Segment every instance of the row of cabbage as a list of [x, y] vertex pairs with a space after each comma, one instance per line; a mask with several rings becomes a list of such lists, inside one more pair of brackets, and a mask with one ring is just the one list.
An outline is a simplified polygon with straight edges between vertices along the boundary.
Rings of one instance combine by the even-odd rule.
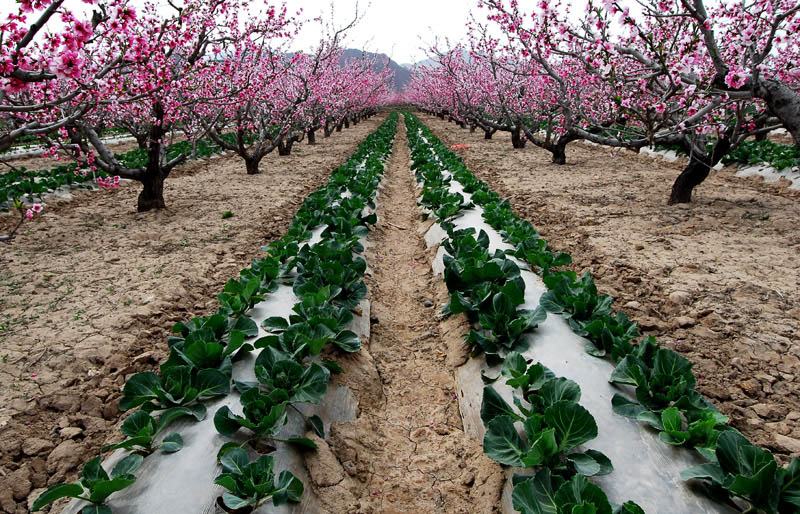
[[[367, 294], [363, 278], [366, 268], [361, 241], [376, 220], [373, 201], [383, 173], [385, 159], [391, 150], [397, 123], [397, 114], [390, 116], [331, 177], [328, 183], [309, 195], [293, 219], [288, 234], [263, 248], [268, 254], [240, 272], [239, 278], [231, 279], [218, 296], [220, 306], [214, 315], [176, 324], [168, 342], [170, 354], [158, 373], [146, 372], [133, 375], [124, 386], [120, 407], [124, 411], [138, 409], [121, 424], [125, 440], [102, 449], [130, 452], [107, 473], [99, 456], [85, 465], [78, 483], [54, 485], [45, 491], [32, 506], [35, 511], [65, 496], [88, 501], [81, 513], [111, 513], [106, 501], [111, 494], [133, 485], [144, 458], [156, 452], [173, 453], [184, 447], [180, 433], [163, 434], [172, 422], [178, 419], [205, 420], [208, 400], [238, 391], [243, 412], [240, 416], [225, 405], [216, 411], [213, 420], [218, 433], [229, 438], [242, 430], [247, 436], [221, 446], [216, 454], [223, 471], [214, 482], [227, 490], [217, 501], [228, 512], [251, 512], [269, 500], [275, 505], [300, 500], [305, 486], [287, 469], [276, 477], [271, 452], [278, 441], [310, 450], [317, 448], [313, 441], [302, 434], [281, 440], [276, 437], [287, 422], [287, 409], [302, 413], [297, 404], [319, 402], [327, 391], [330, 374], [342, 371], [335, 361], [316, 358], [327, 346], [343, 352], [359, 352], [361, 343], [359, 336], [346, 329], [353, 319], [352, 311]], [[270, 334], [252, 341], [259, 333], [258, 325], [246, 314], [281, 286], [290, 286], [297, 301], [288, 320], [282, 317], [267, 318], [261, 325]], [[259, 349], [253, 371], [257, 381], [238, 381], [233, 375], [234, 362]], [[324, 438], [324, 421], [317, 416], [304, 417], [308, 429]], [[262, 455], [251, 462], [249, 449]]]
[[[514, 478], [513, 504], [516, 509], [525, 513], [554, 512], [589, 512], [612, 513], [612, 506], [602, 489], [586, 478], [611, 473], [614, 466], [605, 455], [595, 450], [578, 451], [578, 447], [597, 437], [598, 428], [593, 416], [580, 404], [581, 388], [571, 380], [557, 376], [540, 363], [528, 363], [519, 352], [526, 344], [522, 336], [546, 319], [545, 309], [523, 310], [525, 286], [516, 260], [501, 250], [490, 253], [488, 235], [482, 231], [476, 235], [473, 228], [456, 230], [450, 220], [462, 210], [472, 207], [461, 194], [453, 190], [450, 164], [441, 158], [442, 145], [413, 115], [405, 114], [413, 161], [412, 168], [423, 189], [420, 202], [448, 234], [444, 242], [444, 279], [452, 298], [443, 310], [445, 314], [465, 313], [474, 328], [464, 337], [474, 356], [483, 354], [489, 363], [502, 361], [502, 375], [514, 390], [514, 407], [510, 406], [491, 386], [485, 387], [481, 415], [485, 427], [484, 452], [500, 464], [536, 470], [535, 475], [521, 475]], [[615, 508], [614, 512], [638, 514], [644, 511], [634, 503], [628, 502]], [[465, 188], [476, 203], [481, 201], [479, 191]], [[527, 441], [518, 434], [515, 423], [522, 423]]]
[[[563, 316], [574, 332], [590, 341], [586, 351], [594, 357], [611, 359], [616, 365], [609, 382], [632, 386], [636, 393], [634, 399], [619, 393], [612, 400], [614, 412], [639, 420], [655, 429], [664, 443], [698, 452], [707, 462], [682, 473], [682, 479], [702, 481], [714, 499], [745, 512], [785, 513], [800, 510], [800, 459], [796, 458], [786, 467], [781, 467], [771, 453], [750, 443], [743, 435], [728, 424], [729, 418], [723, 415], [697, 391], [691, 362], [669, 349], [660, 347], [653, 337], [642, 337], [637, 326], [623, 312], [612, 309], [613, 297], [599, 293], [589, 271], [579, 278], [573, 271], [561, 269], [571, 263], [570, 255], [552, 251], [531, 224], [517, 216], [510, 205], [469, 171], [459, 157], [444, 145], [425, 127], [415, 121], [411, 124], [430, 144], [429, 157], [416, 167], [423, 180], [437, 168], [449, 170], [475, 203], [483, 208], [485, 222], [499, 232], [515, 249], [513, 256], [527, 263], [540, 274], [549, 291], [540, 298], [540, 309]], [[541, 394], [543, 370], [523, 370], [523, 361], [514, 352], [519, 329], [527, 329], [543, 318], [542, 312], [526, 313], [511, 310], [515, 295], [506, 293], [504, 300], [496, 302], [494, 290], [475, 289], [465, 298], [449, 279], [448, 284], [452, 294], [449, 311], [474, 313], [477, 308], [477, 318], [489, 331], [485, 334], [472, 332], [465, 341], [490, 356], [505, 355], [503, 373], [513, 381], [512, 386], [534, 387]], [[464, 208], [456, 196], [439, 187], [441, 199], [423, 197], [422, 204], [429, 203], [442, 221]], [[514, 267], [497, 254], [493, 273], [484, 277], [497, 280], [497, 266], [513, 279]], [[506, 334], [496, 332], [494, 318], [501, 310], [511, 316], [504, 320], [505, 326], [518, 328]], [[458, 267], [475, 276], [485, 273], [477, 264], [466, 261]], [[498, 411], [495, 399], [489, 394], [484, 400], [484, 410]], [[529, 507], [520, 501], [523, 512], [553, 512]], [[539, 500], [545, 488], [537, 487]], [[532, 394], [523, 394], [523, 399], [528, 401]], [[600, 461], [590, 464], [595, 470]], [[503, 286], [513, 291], [517, 286]], [[501, 412], [507, 405], [500, 404]]]

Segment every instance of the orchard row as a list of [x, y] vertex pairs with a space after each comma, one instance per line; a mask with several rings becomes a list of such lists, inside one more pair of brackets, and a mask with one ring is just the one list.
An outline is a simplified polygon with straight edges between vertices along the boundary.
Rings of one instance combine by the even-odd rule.
[[[706, 6], [704, 0], [587, 1], [584, 12], [564, 0], [541, 0], [534, 6], [512, 0], [478, 0], [477, 6], [487, 13], [485, 24], [474, 20], [469, 29], [469, 44], [446, 50], [434, 47], [429, 50], [438, 66], [418, 68], [407, 94], [408, 101], [438, 115], [447, 116], [464, 126], [483, 129], [488, 139], [498, 130], [510, 132], [515, 149], [529, 142], [551, 153], [554, 164], [566, 164], [566, 146], [578, 139], [638, 151], [645, 146], [667, 146], [688, 155], [689, 163], [674, 183], [669, 203], [689, 203], [694, 188], [705, 180], [711, 169], [750, 138], [763, 139], [772, 130], [783, 128], [794, 138], [795, 148], [800, 141], [800, 42], [794, 35], [800, 28], [800, 4], [793, 0], [722, 1]], [[782, 167], [800, 166], [796, 149], [781, 152], [782, 158], [769, 159]]]
[[[141, 182], [143, 187], [137, 203], [140, 211], [165, 207], [163, 183], [173, 169], [189, 157], [185, 152], [168, 152], [177, 135], [193, 142], [205, 138], [243, 158], [248, 173], [257, 173], [262, 157], [275, 150], [288, 155], [293, 144], [306, 138], [313, 143], [319, 130], [329, 134], [370, 114], [387, 99], [393, 75], [382, 64], [367, 58], [344, 60], [340, 44], [345, 29], [321, 29], [323, 35], [312, 52], [291, 52], [304, 21], [285, 6], [265, 4], [260, 10], [240, 0], [185, 1], [136, 4], [123, 0], [91, 0], [83, 2], [45, 0], [21, 2], [0, 27], [0, 153], [32, 137], [46, 145], [50, 154], [68, 154], [81, 168]], [[134, 137], [143, 155], [134, 162], [115, 154], [101, 135], [121, 129]]]

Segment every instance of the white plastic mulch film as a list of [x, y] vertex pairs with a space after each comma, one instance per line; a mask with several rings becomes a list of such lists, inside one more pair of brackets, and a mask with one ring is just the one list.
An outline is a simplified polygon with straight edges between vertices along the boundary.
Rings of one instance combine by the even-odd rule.
[[[606, 492], [610, 501], [617, 504], [633, 500], [649, 514], [702, 514], [719, 513], [732, 514], [736, 511], [692, 490], [689, 484], [681, 480], [679, 473], [704, 462], [688, 450], [666, 445], [659, 440], [658, 434], [635, 421], [612, 412], [611, 398], [626, 389], [607, 382], [615, 367], [610, 361], [593, 357], [585, 351], [587, 340], [575, 334], [565, 320], [557, 315], [549, 314], [547, 320], [526, 337], [530, 348], [521, 355], [549, 368], [557, 375], [573, 380], [580, 386], [582, 393], [580, 402], [596, 419], [599, 434], [586, 447], [601, 451], [613, 462], [614, 470], [611, 474], [590, 479]], [[480, 413], [484, 386], [480, 375], [498, 376], [501, 365], [489, 367], [483, 358], [472, 358], [455, 370], [459, 402], [465, 430], [473, 439], [482, 440], [485, 432]], [[453, 221], [456, 230], [472, 227], [479, 233], [482, 229], [490, 238], [490, 251], [514, 249], [504, 241], [501, 235], [484, 221], [482, 208], [475, 206], [461, 212]], [[531, 271], [522, 270], [521, 275], [526, 285], [524, 309], [535, 309], [539, 304], [539, 299], [547, 290], [540, 277]], [[514, 473], [530, 473], [529, 469], [509, 468], [506, 473], [507, 478], [503, 496], [502, 510], [506, 514], [516, 513], [511, 500], [512, 485], [511, 480]], [[439, 224], [433, 224], [424, 237], [429, 248], [439, 244], [446, 238], [446, 233]], [[501, 379], [492, 385], [509, 404], [513, 404], [512, 389]], [[434, 273], [442, 274], [444, 270], [443, 257], [445, 250], [440, 246], [432, 264]], [[452, 179], [449, 191], [463, 194], [467, 202], [472, 196], [464, 192], [461, 184]]]
[[[222, 445], [231, 441], [244, 442], [247, 436], [242, 429], [232, 440], [218, 433], [213, 422], [214, 415], [219, 408], [227, 405], [234, 414], [241, 414], [242, 410], [238, 392], [233, 388], [226, 397], [206, 403], [208, 416], [199, 423], [190, 418], [181, 418], [172, 423], [161, 437], [175, 431], [183, 437], [184, 447], [173, 455], [156, 452], [148, 456], [136, 472], [137, 480], [133, 485], [110, 496], [106, 503], [115, 514], [208, 514], [225, 512], [215, 503], [225, 490], [213, 483], [222, 470], [216, 461], [217, 452]], [[253, 512], [257, 514], [315, 513], [319, 511], [302, 454], [288, 443], [275, 442], [276, 451], [269, 454], [275, 458], [275, 477], [283, 470], [291, 471], [305, 486], [301, 501], [275, 507], [270, 500]], [[346, 386], [335, 384], [336, 378], [332, 377], [325, 395], [319, 405], [301, 404], [296, 405], [306, 416], [317, 415], [324, 421], [325, 433], [329, 433], [331, 424], [355, 420], [358, 400]], [[265, 318], [279, 316], [288, 318], [298, 300], [289, 285], [280, 285], [277, 291], [269, 295], [247, 314], [259, 327], [259, 335], [248, 342], [267, 335], [261, 325]], [[260, 350], [256, 350], [234, 362], [232, 378], [236, 381], [255, 381], [254, 364]], [[364, 341], [369, 341], [370, 321], [370, 305], [367, 299], [360, 303], [360, 315], [355, 315], [348, 329], [354, 332]], [[305, 420], [291, 408], [287, 410], [288, 422], [276, 438], [282, 439], [306, 435]], [[126, 450], [117, 450], [102, 463], [107, 471], [128, 454]], [[73, 500], [61, 514], [79, 514], [87, 502]], [[326, 226], [313, 229], [311, 240], [303, 244], [317, 244]], [[248, 449], [252, 461], [260, 455], [253, 450]], [[366, 239], [362, 238], [362, 244], [367, 245]]]

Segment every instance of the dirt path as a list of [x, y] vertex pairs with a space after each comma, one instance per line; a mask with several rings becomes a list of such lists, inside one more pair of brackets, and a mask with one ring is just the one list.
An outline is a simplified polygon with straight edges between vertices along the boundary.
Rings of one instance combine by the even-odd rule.
[[473, 172], [509, 201], [521, 216], [531, 221], [555, 249], [571, 252], [575, 271], [591, 270], [601, 291], [617, 297], [616, 304], [650, 334], [693, 361], [699, 389], [730, 417], [734, 426], [755, 442], [776, 452], [785, 463], [789, 455], [800, 455], [800, 301], [800, 280], [797, 273], [800, 238], [796, 223], [800, 216], [800, 194], [785, 188], [786, 183], [767, 184], [759, 177], [741, 178], [728, 171], [715, 172], [695, 190], [692, 204], [666, 206], [671, 185], [682, 165], [628, 152], [617, 152], [576, 142], [567, 147], [567, 166], [551, 165], [547, 153], [529, 144], [525, 150], [512, 150], [508, 134], [497, 133], [492, 140], [426, 115], [423, 119], [445, 143], [470, 146], [458, 152]]
[[432, 306], [432, 283], [440, 278], [432, 278], [424, 244], [417, 230], [420, 221], [404, 125], [401, 121], [378, 201], [379, 224], [370, 236], [371, 249], [366, 252], [372, 275], [368, 281], [373, 319], [371, 339], [366, 350], [377, 369], [380, 382], [370, 390], [356, 391], [361, 411], [356, 421], [334, 427], [329, 442], [334, 453], [346, 472], [339, 484], [318, 491], [329, 513], [492, 513], [498, 504], [500, 468], [484, 457], [480, 442], [470, 440], [464, 433], [454, 391], [453, 376], [445, 361], [445, 346], [440, 336], [436, 316], [439, 306]]
[[[135, 213], [139, 185], [128, 185], [112, 191], [76, 191], [72, 200], [51, 202], [42, 215], [24, 225], [12, 245], [0, 245], [0, 512], [23, 513], [45, 486], [75, 478], [79, 467], [97, 453], [103, 444], [120, 439], [116, 427], [122, 417], [117, 407], [123, 383], [132, 373], [154, 369], [167, 357], [166, 337], [174, 322], [212, 314], [218, 306], [216, 297], [226, 282], [262, 253], [259, 246], [284, 234], [304, 197], [327, 180], [330, 175], [385, 118], [378, 116], [328, 138], [319, 138], [317, 146], [297, 145], [290, 157], [279, 157], [276, 152], [263, 159], [260, 175], [246, 176], [242, 159], [231, 156], [194, 161], [180, 167], [166, 183], [167, 209], [157, 212]], [[223, 220], [223, 211], [232, 211], [234, 216]]]

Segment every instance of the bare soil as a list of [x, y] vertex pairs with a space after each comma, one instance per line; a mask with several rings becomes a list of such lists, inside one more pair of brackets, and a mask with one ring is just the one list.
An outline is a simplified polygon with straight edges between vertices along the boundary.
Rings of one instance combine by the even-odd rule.
[[[117, 406], [123, 383], [133, 373], [155, 369], [167, 356], [166, 336], [175, 322], [213, 313], [218, 305], [215, 298], [225, 283], [261, 253], [260, 246], [282, 235], [305, 196], [327, 180], [330, 174], [382, 120], [378, 116], [328, 138], [319, 138], [317, 146], [296, 145], [291, 157], [279, 157], [276, 152], [263, 159], [260, 175], [246, 175], [242, 159], [232, 156], [190, 162], [178, 168], [165, 184], [166, 210], [137, 214], [135, 201], [141, 187], [134, 183], [111, 191], [76, 191], [72, 200], [49, 204], [43, 214], [24, 224], [12, 244], [0, 246], [0, 512], [24, 513], [43, 488], [59, 481], [74, 479], [80, 466], [96, 454], [104, 443], [120, 440], [115, 428], [122, 418]], [[0, 234], [14, 220], [0, 217]], [[229, 209], [235, 216], [224, 220], [221, 214]]]
[[373, 320], [371, 339], [359, 356], [365, 368], [364, 377], [372, 376], [365, 387], [349, 382], [359, 401], [360, 413], [355, 421], [334, 426], [326, 448], [309, 464], [315, 489], [326, 512], [357, 514], [380, 513], [492, 513], [498, 508], [503, 475], [500, 467], [483, 455], [481, 442], [472, 440], [464, 433], [454, 390], [453, 370], [446, 362], [447, 348], [442, 336], [433, 302], [433, 284], [441, 280], [432, 276], [424, 243], [417, 230], [421, 222], [412, 175], [409, 168], [409, 153], [404, 125], [401, 121], [378, 201], [379, 222], [371, 235], [367, 258], [370, 265], [369, 287]]
[[532, 222], [555, 249], [571, 253], [574, 271], [591, 270], [601, 291], [616, 297], [616, 305], [664, 344], [682, 353], [693, 362], [701, 391], [731, 418], [731, 423], [753, 441], [777, 453], [784, 462], [800, 453], [800, 277], [797, 264], [800, 256], [800, 194], [786, 189], [787, 183], [765, 184], [760, 177], [738, 178], [728, 170], [715, 172], [696, 189], [691, 205], [666, 206], [671, 186], [682, 166], [649, 157], [576, 143], [568, 145], [566, 166], [551, 165], [549, 153], [530, 145], [524, 150], [513, 150], [509, 134], [497, 133], [492, 141], [431, 116], [421, 117], [445, 143], [469, 145], [469, 149], [457, 150], [472, 171], [510, 201], [520, 215]]

